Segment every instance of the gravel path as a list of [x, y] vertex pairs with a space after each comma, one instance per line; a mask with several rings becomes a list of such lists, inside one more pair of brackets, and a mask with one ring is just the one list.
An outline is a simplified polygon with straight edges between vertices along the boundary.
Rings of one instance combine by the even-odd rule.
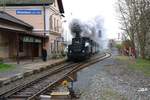
[[81, 93], [81, 96], [79, 100], [150, 100], [150, 79], [149, 77], [145, 77], [141, 72], [133, 71], [127, 68], [127, 67], [126, 63], [120, 62], [113, 58], [114, 56], [113, 54], [113, 57], [105, 60], [82, 70], [79, 72], [78, 73], [78, 81], [74, 83], [74, 87], [75, 91], [77, 91]]

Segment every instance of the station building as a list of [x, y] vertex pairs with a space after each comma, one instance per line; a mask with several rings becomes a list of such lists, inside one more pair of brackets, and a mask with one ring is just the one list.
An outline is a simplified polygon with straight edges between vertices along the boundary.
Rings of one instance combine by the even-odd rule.
[[62, 1], [63, 0], [12, 0], [8, 0], [4, 2], [0, 2], [1, 6], [0, 19], [0, 58], [18, 58], [16, 59], [25, 58], [29, 58], [40, 57], [41, 55], [41, 50], [44, 46], [47, 50], [48, 56], [49, 58], [53, 53], [57, 53], [61, 51], [63, 49], [61, 45], [63, 40], [62, 33], [63, 29], [62, 28], [62, 24], [61, 19], [64, 12]]
[[[25, 35], [28, 36], [34, 37], [35, 36], [31, 34], [33, 27], [30, 25], [14, 17], [7, 13], [1, 11], [0, 14], [0, 57], [3, 58], [11, 58], [15, 57], [20, 54], [18, 53], [17, 52], [18, 49], [18, 52], [22, 53], [22, 55], [27, 55], [29, 56], [31, 52], [30, 49], [31, 51], [30, 46], [31, 48], [30, 44], [28, 45], [29, 44], [24, 44], [24, 46], [22, 46], [23, 38]], [[40, 41], [40, 40], [38, 37], [37, 39]], [[20, 47], [19, 45], [20, 43]]]

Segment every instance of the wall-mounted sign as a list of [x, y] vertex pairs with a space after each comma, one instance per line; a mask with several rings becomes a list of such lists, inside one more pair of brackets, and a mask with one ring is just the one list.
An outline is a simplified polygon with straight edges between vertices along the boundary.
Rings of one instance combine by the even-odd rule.
[[41, 15], [42, 13], [42, 11], [37, 9], [33, 9], [29, 10], [16, 10], [16, 14], [21, 15]]
[[23, 42], [34, 42], [34, 38], [32, 37], [25, 36], [24, 38], [23, 36]]
[[40, 43], [43, 42], [39, 39], [35, 39], [34, 43], [35, 42], [36, 43]]
[[27, 36], [24, 36], [23, 38], [23, 42], [38, 43], [41, 43], [42, 42], [41, 39], [31, 37]]

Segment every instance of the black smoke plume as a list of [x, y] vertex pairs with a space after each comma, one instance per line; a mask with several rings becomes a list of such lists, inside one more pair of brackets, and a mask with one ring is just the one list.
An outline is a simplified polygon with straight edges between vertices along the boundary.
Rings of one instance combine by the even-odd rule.
[[73, 19], [70, 24], [69, 26], [72, 36], [74, 37], [78, 36], [77, 37], [81, 36], [84, 37], [88, 37], [94, 41], [98, 43], [99, 43], [100, 48], [107, 48], [107, 36], [106, 31], [104, 27], [104, 19], [100, 16], [96, 16], [96, 17], [91, 20], [90, 20], [83, 22], [82, 22], [78, 19]]
[[71, 34], [75, 37], [80, 37], [81, 35], [82, 30], [82, 26], [81, 22], [77, 19], [73, 19], [69, 26], [71, 31]]
[[103, 32], [103, 19], [99, 16], [95, 17], [93, 20], [89, 20], [85, 22], [82, 22], [78, 19], [73, 19], [70, 24], [69, 26], [71, 33], [73, 37], [78, 37], [82, 36], [84, 37], [88, 37], [95, 41], [99, 40], [101, 37], [102, 36], [100, 32]]

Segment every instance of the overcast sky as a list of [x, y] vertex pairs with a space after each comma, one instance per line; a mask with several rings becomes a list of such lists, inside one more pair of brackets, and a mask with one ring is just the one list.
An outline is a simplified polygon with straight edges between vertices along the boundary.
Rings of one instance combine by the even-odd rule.
[[83, 20], [81, 21], [85, 21], [93, 18], [96, 16], [102, 16], [104, 19], [104, 26], [106, 30], [106, 35], [107, 33], [108, 38], [117, 38], [118, 34], [120, 30], [119, 31], [119, 26], [117, 18], [116, 10], [115, 5], [115, 1], [117, 0], [63, 0], [63, 2], [65, 13], [66, 18], [68, 21], [72, 19], [73, 18], [77, 18]]

